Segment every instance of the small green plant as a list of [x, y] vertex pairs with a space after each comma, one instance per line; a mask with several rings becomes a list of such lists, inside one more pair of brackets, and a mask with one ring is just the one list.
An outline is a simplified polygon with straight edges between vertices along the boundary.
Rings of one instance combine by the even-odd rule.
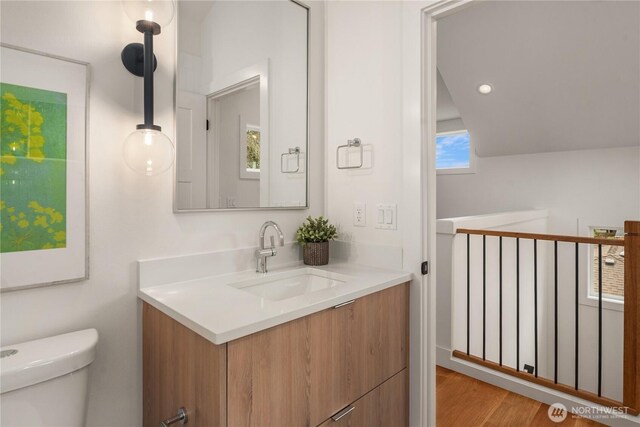
[[299, 228], [296, 233], [296, 239], [299, 244], [303, 246], [308, 243], [314, 243], [327, 242], [330, 240], [334, 240], [337, 236], [337, 230], [335, 226], [330, 224], [328, 220], [322, 216], [314, 219], [310, 215], [303, 224]]

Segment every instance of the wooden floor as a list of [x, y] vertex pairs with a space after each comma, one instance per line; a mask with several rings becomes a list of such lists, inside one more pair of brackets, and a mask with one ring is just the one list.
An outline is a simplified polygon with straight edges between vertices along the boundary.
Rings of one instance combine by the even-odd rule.
[[437, 427], [514, 426], [512, 427], [541, 426], [568, 426], [581, 427], [602, 425], [596, 422], [582, 418], [576, 418], [570, 413], [562, 423], [551, 422], [547, 413], [549, 406], [545, 404], [438, 366], [436, 371], [437, 377], [436, 383], [437, 415]]

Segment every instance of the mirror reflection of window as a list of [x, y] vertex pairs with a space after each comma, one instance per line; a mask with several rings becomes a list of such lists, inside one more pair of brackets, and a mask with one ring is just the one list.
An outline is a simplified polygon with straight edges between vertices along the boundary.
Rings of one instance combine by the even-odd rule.
[[256, 128], [251, 126], [247, 126], [246, 137], [246, 172], [260, 172], [260, 130]]

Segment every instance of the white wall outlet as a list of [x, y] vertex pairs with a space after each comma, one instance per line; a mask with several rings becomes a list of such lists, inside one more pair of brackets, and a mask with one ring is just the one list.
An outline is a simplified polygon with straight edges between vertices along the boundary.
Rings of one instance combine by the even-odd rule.
[[375, 227], [379, 229], [388, 229], [397, 230], [397, 204], [378, 204], [376, 207], [376, 222]]
[[354, 226], [358, 226], [362, 227], [366, 226], [366, 204], [361, 202], [354, 203], [353, 218], [353, 222]]

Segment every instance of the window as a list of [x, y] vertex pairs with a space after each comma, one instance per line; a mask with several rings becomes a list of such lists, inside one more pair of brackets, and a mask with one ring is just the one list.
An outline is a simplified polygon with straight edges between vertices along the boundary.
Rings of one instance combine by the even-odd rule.
[[255, 172], [260, 171], [260, 131], [255, 128], [248, 128], [246, 134], [246, 170], [249, 172]]
[[258, 180], [260, 179], [260, 158], [261, 130], [257, 125], [246, 124], [245, 128], [245, 132], [240, 134], [240, 154], [239, 158], [240, 164], [240, 178]]
[[449, 171], [452, 173], [462, 173], [471, 171], [472, 163], [470, 136], [468, 131], [464, 130], [462, 131], [438, 133], [436, 139], [436, 169], [439, 171]]
[[[602, 245], [602, 282], [603, 298], [619, 301], [623, 301], [624, 293], [624, 247], [613, 245]], [[598, 245], [591, 245], [589, 258], [590, 262], [590, 276], [589, 297], [597, 297], [599, 293], [599, 268], [600, 264], [599, 260]], [[624, 239], [624, 237], [622, 229], [611, 227], [612, 228], [591, 227], [591, 233], [593, 237], [612, 239]]]

